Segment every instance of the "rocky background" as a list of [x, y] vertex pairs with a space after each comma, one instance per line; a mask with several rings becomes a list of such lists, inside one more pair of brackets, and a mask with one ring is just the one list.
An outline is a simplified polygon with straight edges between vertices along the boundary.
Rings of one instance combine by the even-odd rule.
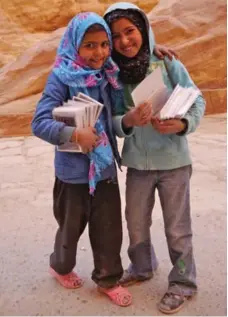
[[[102, 0], [51, 0], [1, 0], [0, 5], [0, 110], [0, 136], [30, 135], [30, 123], [36, 104], [40, 97], [53, 62], [59, 41], [69, 20], [80, 11], [94, 11], [102, 15], [110, 4], [118, 1]], [[207, 114], [226, 112], [226, 96], [227, 92], [226, 77], [226, 0], [144, 0], [138, 1], [132, 1], [147, 12], [156, 37], [156, 42], [173, 48], [179, 53], [181, 61], [185, 64], [193, 79], [202, 91], [207, 101]]]

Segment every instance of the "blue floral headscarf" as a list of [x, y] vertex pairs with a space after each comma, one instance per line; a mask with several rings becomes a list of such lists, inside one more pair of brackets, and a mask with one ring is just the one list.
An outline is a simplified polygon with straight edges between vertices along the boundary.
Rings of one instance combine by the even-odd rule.
[[101, 25], [107, 33], [110, 44], [110, 54], [111, 56], [112, 42], [111, 33], [109, 28], [104, 19], [95, 13], [91, 12], [85, 12], [77, 15], [70, 21], [66, 30], [61, 40], [57, 51], [57, 55], [54, 66], [53, 71], [65, 85], [73, 87], [92, 87], [100, 85], [103, 80], [103, 73], [105, 73], [107, 79], [114, 89], [121, 89], [121, 87], [117, 80], [119, 71], [118, 67], [109, 56], [102, 68], [97, 70], [92, 69], [85, 65], [83, 59], [79, 56], [78, 52], [84, 36], [89, 27], [95, 24]]
[[[71, 87], [77, 87], [86, 88], [99, 86], [105, 78], [106, 78], [113, 88], [112, 96], [119, 96], [122, 88], [118, 81], [119, 68], [110, 57], [107, 58], [102, 68], [97, 70], [91, 68], [86, 65], [82, 57], [79, 56], [78, 51], [84, 36], [89, 27], [95, 24], [101, 25], [107, 33], [110, 44], [110, 53], [111, 55], [112, 43], [111, 34], [109, 28], [103, 18], [95, 13], [89, 12], [85, 12], [77, 15], [71, 20], [60, 42], [54, 66], [53, 71], [63, 83]], [[90, 159], [89, 180], [89, 190], [90, 194], [94, 194], [97, 182], [101, 179], [101, 174], [103, 170], [114, 163], [114, 158], [111, 146], [108, 138], [104, 130], [102, 123], [98, 120], [95, 126], [99, 139], [94, 150], [87, 155]]]

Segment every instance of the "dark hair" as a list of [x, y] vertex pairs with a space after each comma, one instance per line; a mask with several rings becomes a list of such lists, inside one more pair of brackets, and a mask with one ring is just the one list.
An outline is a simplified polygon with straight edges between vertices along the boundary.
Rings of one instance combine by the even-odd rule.
[[129, 58], [121, 54], [115, 50], [115, 47], [113, 48], [112, 55], [113, 60], [116, 62], [120, 69], [120, 78], [124, 84], [136, 84], [142, 81], [146, 76], [147, 72], [150, 62], [150, 57], [149, 40], [147, 27], [146, 22], [142, 14], [138, 10], [134, 9], [117, 9], [105, 15], [104, 19], [106, 20], [107, 24], [111, 27], [112, 23], [119, 20], [121, 18], [127, 19], [135, 25], [138, 29], [141, 34], [143, 42], [141, 47], [138, 53], [135, 57]]
[[100, 31], [105, 31], [104, 27], [101, 25], [97, 23], [95, 24], [94, 24], [87, 29], [86, 32], [87, 33], [94, 33]]

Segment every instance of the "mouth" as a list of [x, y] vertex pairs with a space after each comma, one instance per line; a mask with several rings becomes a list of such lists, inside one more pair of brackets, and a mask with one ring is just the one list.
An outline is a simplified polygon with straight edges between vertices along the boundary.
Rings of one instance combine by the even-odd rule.
[[132, 53], [132, 52], [135, 48], [135, 46], [134, 45], [130, 45], [126, 47], [124, 47], [121, 49], [123, 53], [127, 54]]
[[125, 47], [124, 47], [121, 49], [125, 52], [130, 52], [132, 49], [132, 45], [129, 46]]
[[94, 59], [91, 59], [91, 62], [95, 64], [99, 64], [104, 62], [104, 59], [96, 59], [98, 60]]

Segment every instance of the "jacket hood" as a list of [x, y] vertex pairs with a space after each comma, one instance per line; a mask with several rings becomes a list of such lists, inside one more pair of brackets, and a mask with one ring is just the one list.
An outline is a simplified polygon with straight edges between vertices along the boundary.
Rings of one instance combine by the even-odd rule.
[[[131, 3], [125, 2], [119, 2], [110, 6], [106, 11], [104, 15], [104, 19], [106, 15], [116, 10], [135, 10], [139, 12], [143, 18], [146, 24], [148, 34], [150, 50], [150, 54], [152, 54], [154, 49], [155, 43], [154, 35], [148, 19], [146, 14], [145, 14], [143, 10], [142, 10], [137, 6]], [[127, 19], [127, 16], [126, 17]]]

